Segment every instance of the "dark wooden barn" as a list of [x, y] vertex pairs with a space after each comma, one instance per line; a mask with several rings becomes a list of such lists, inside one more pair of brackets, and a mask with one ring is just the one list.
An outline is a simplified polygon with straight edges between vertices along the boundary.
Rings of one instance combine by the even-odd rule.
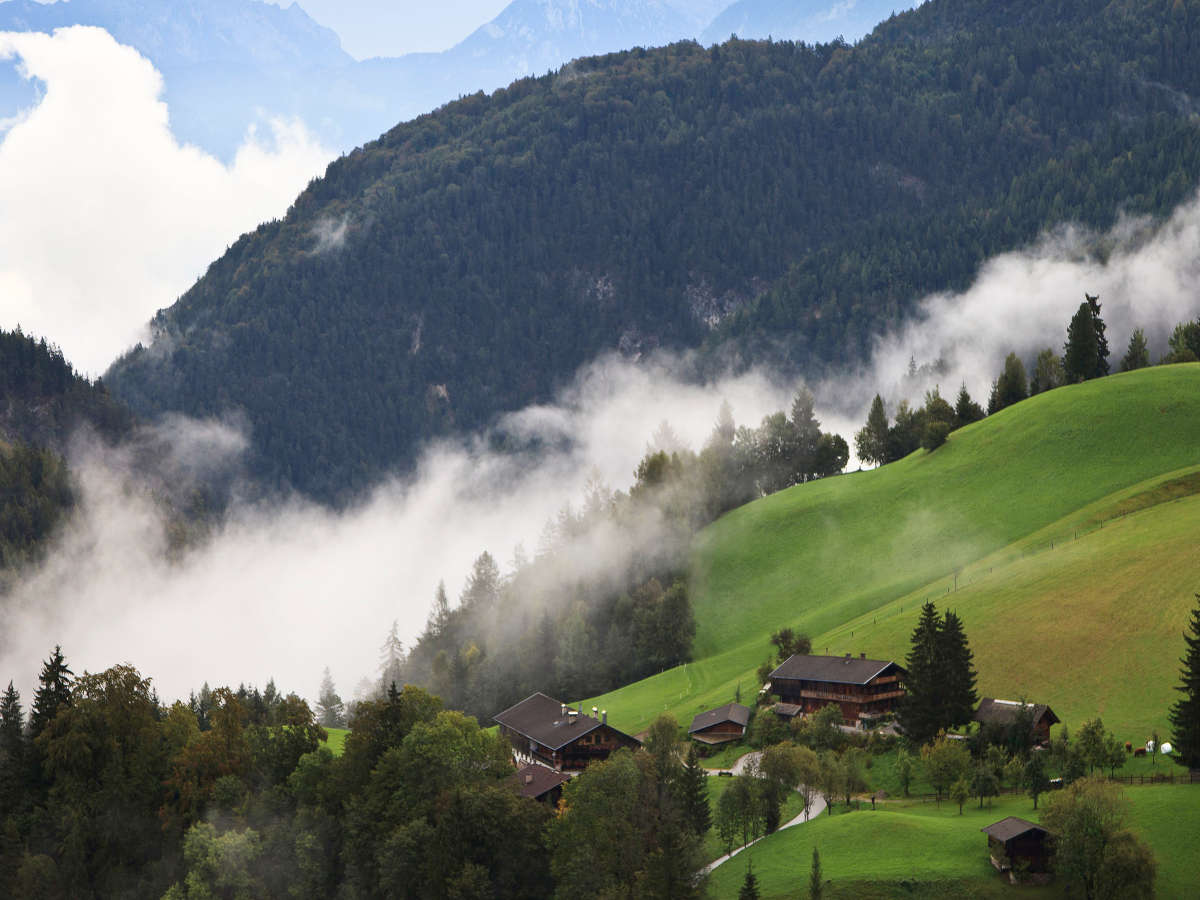
[[1017, 817], [1008, 817], [980, 830], [988, 835], [991, 861], [994, 867], [1003, 872], [1013, 869], [1026, 871], [1033, 874], [1050, 872], [1052, 852], [1049, 832], [1041, 826]]
[[583, 769], [591, 762], [602, 759], [621, 747], [635, 748], [641, 745], [638, 740], [608, 725], [606, 711], [599, 716], [583, 714], [582, 705], [576, 710], [539, 692], [493, 717], [513, 746], [515, 759], [523, 763], [540, 763], [558, 771]]
[[701, 713], [694, 717], [689, 730], [689, 737], [702, 743], [713, 745], [734, 741], [743, 737], [750, 719], [751, 711], [749, 707], [735, 703], [732, 703]]
[[547, 803], [552, 807], [556, 807], [563, 791], [563, 785], [570, 779], [565, 774], [540, 764], [528, 764], [517, 771], [512, 777], [512, 779], [520, 796]]
[[864, 655], [856, 658], [849, 654], [842, 656], [818, 656], [797, 654], [790, 657], [771, 673], [768, 684], [770, 690], [782, 703], [796, 705], [807, 715], [827, 705], [839, 705], [845, 723], [865, 727], [882, 716], [895, 711], [898, 701], [905, 696], [903, 680], [907, 672], [895, 662], [867, 659]]

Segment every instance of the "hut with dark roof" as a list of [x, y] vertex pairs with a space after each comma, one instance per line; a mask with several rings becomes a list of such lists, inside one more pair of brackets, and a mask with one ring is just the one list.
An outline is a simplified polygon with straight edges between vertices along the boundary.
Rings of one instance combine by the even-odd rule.
[[981, 829], [988, 837], [992, 865], [1002, 872], [1016, 869], [1035, 874], [1048, 872], [1050, 868], [1052, 849], [1049, 832], [1041, 826], [1017, 817], [1008, 817]]
[[558, 771], [583, 769], [592, 761], [603, 759], [620, 747], [636, 748], [641, 745], [637, 739], [614, 728], [607, 723], [607, 710], [597, 716], [594, 706], [590, 716], [583, 713], [583, 708], [574, 709], [542, 693], [538, 692], [493, 717], [500, 727], [500, 732], [510, 740], [517, 760], [523, 763], [540, 763]]
[[752, 710], [748, 707], [737, 703], [731, 703], [702, 713], [694, 717], [689, 730], [689, 737], [702, 743], [713, 745], [734, 741], [744, 737]]
[[563, 791], [563, 785], [570, 779], [566, 775], [540, 764], [528, 764], [517, 771], [511, 778], [519, 794], [524, 797], [546, 803], [553, 807], [557, 805]]
[[842, 656], [820, 656], [796, 654], [790, 657], [772, 672], [768, 680], [769, 689], [782, 703], [797, 706], [806, 714], [814, 712], [827, 705], [834, 704], [840, 707], [844, 722], [862, 726], [895, 711], [898, 701], [905, 696], [903, 680], [907, 672], [895, 662], [867, 659], [864, 654], [857, 658], [849, 654]]
[[983, 698], [973, 717], [982, 727], [1009, 728], [1015, 723], [1024, 706], [1031, 718], [1031, 729], [1036, 743], [1047, 743], [1050, 738], [1050, 727], [1061, 721], [1047, 705], [989, 698]]

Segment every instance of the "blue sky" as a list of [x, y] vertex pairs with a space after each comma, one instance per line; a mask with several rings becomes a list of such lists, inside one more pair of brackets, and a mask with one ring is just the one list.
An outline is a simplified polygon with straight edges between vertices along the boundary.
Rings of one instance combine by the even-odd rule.
[[[417, 51], [435, 51], [447, 49], [493, 18], [508, 4], [509, 0], [439, 0], [435, 2], [407, 0], [304, 0], [299, 4], [313, 19], [337, 32], [346, 51], [359, 59], [375, 56], [394, 56]], [[278, 6], [291, 6], [291, 0], [273, 0]]]

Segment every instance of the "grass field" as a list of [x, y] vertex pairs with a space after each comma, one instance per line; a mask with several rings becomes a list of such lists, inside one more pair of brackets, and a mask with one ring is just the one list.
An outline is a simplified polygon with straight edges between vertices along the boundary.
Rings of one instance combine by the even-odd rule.
[[343, 751], [346, 738], [349, 732], [349, 729], [331, 728], [326, 728], [328, 739], [324, 742], [324, 746], [328, 747], [335, 756], [340, 756]]
[[[718, 799], [734, 780], [730, 777], [712, 776], [706, 780], [710, 809], [715, 819]], [[706, 835], [703, 848], [703, 857], [706, 862], [716, 859], [726, 853], [714, 826]], [[803, 813], [803, 804], [798, 794], [793, 794], [786, 801], [781, 814], [781, 822], [786, 823]]]
[[[733, 511], [701, 533], [695, 544], [690, 573], [698, 630], [694, 662], [588, 701], [607, 708], [618, 727], [637, 733], [664, 710], [685, 724], [695, 713], [756, 690], [754, 670], [769, 651], [768, 634], [784, 625], [814, 635], [814, 651], [904, 658], [919, 605], [928, 595], [962, 615], [980, 672], [980, 694], [1048, 702], [1072, 727], [1097, 714], [1125, 740], [1143, 741], [1153, 726], [1163, 731], [1182, 646], [1180, 637], [1200, 579], [1200, 557], [1191, 538], [1200, 522], [1200, 364], [1142, 370], [1042, 394], [955, 433], [935, 454], [920, 452], [883, 468], [799, 486]], [[948, 595], [958, 571], [958, 590]]]
[[[988, 861], [986, 839], [978, 829], [1010, 815], [1039, 821], [1029, 798], [1004, 796], [982, 809], [973, 801], [965, 805], [961, 816], [953, 803], [888, 803], [873, 811], [868, 808], [824, 817], [769, 837], [715, 871], [708, 882], [713, 900], [736, 899], [748, 862], [752, 862], [763, 899], [805, 896], [813, 846], [820, 850], [823, 876], [830, 881], [830, 896], [877, 897], [1012, 896], [1012, 889], [1000, 882]], [[1165, 898], [1194, 897], [1200, 864], [1200, 848], [1194, 838], [1200, 831], [1200, 786], [1145, 786], [1125, 789], [1132, 806], [1131, 825], [1152, 844], [1159, 864], [1158, 896]], [[1062, 890], [1053, 887], [1041, 889], [1021, 888], [1021, 897], [1059, 897]]]

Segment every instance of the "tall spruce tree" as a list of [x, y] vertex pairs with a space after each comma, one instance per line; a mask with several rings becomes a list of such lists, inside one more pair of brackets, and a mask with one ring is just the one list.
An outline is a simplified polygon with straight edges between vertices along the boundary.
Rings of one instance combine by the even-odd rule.
[[918, 623], [912, 634], [910, 650], [906, 661], [907, 675], [905, 682], [907, 694], [899, 708], [900, 721], [908, 737], [916, 744], [924, 744], [932, 740], [939, 730], [941, 715], [941, 670], [940, 663], [942, 621], [932, 600], [923, 605]]
[[[1190, 634], [1184, 633], [1186, 649], [1182, 659], [1181, 682], [1176, 688], [1183, 696], [1172, 705], [1169, 716], [1173, 731], [1172, 735], [1175, 748], [1184, 764], [1193, 769], [1200, 768], [1200, 602], [1193, 611], [1189, 627]], [[1200, 601], [1200, 593], [1195, 596]]]
[[1103, 377], [1109, 374], [1109, 366], [1108, 359], [1110, 351], [1105, 333], [1107, 328], [1100, 315], [1101, 307], [1098, 296], [1088, 295], [1085, 291], [1085, 301], [1088, 306], [1092, 319], [1097, 341], [1097, 356], [1095, 368], [1092, 377]]
[[977, 677], [973, 664], [973, 655], [960, 619], [954, 612], [946, 610], [938, 637], [938, 651], [937, 666], [941, 673], [939, 680], [941, 694], [939, 727], [949, 728], [964, 725], [971, 721], [978, 703], [978, 697], [975, 687]]
[[685, 766], [678, 782], [679, 802], [685, 819], [701, 839], [711, 828], [711, 811], [708, 798], [705, 773], [699, 762], [694, 742], [689, 748]]
[[855, 435], [856, 450], [860, 460], [867, 463], [882, 464], [887, 460], [888, 418], [880, 395], [876, 394], [872, 402], [865, 427]]
[[73, 679], [74, 674], [66, 664], [60, 646], [56, 645], [51, 657], [45, 662], [39, 676], [39, 686], [34, 696], [29, 725], [31, 739], [39, 736], [54, 718], [59, 709], [70, 705], [72, 697]]
[[27, 747], [24, 729], [24, 717], [19, 694], [11, 681], [0, 700], [0, 828], [6, 813], [19, 811], [24, 808], [27, 768]]
[[1121, 371], [1132, 371], [1150, 366], [1150, 361], [1147, 342], [1142, 328], [1136, 328], [1130, 338], [1126, 353], [1121, 362]]
[[738, 900], [759, 900], [760, 895], [757, 884], [757, 879], [752, 870], [752, 862], [747, 864], [746, 874], [738, 895]]
[[819, 900], [823, 895], [823, 884], [819, 852], [815, 845], [813, 849], [809, 883], [809, 894], [810, 900]]

